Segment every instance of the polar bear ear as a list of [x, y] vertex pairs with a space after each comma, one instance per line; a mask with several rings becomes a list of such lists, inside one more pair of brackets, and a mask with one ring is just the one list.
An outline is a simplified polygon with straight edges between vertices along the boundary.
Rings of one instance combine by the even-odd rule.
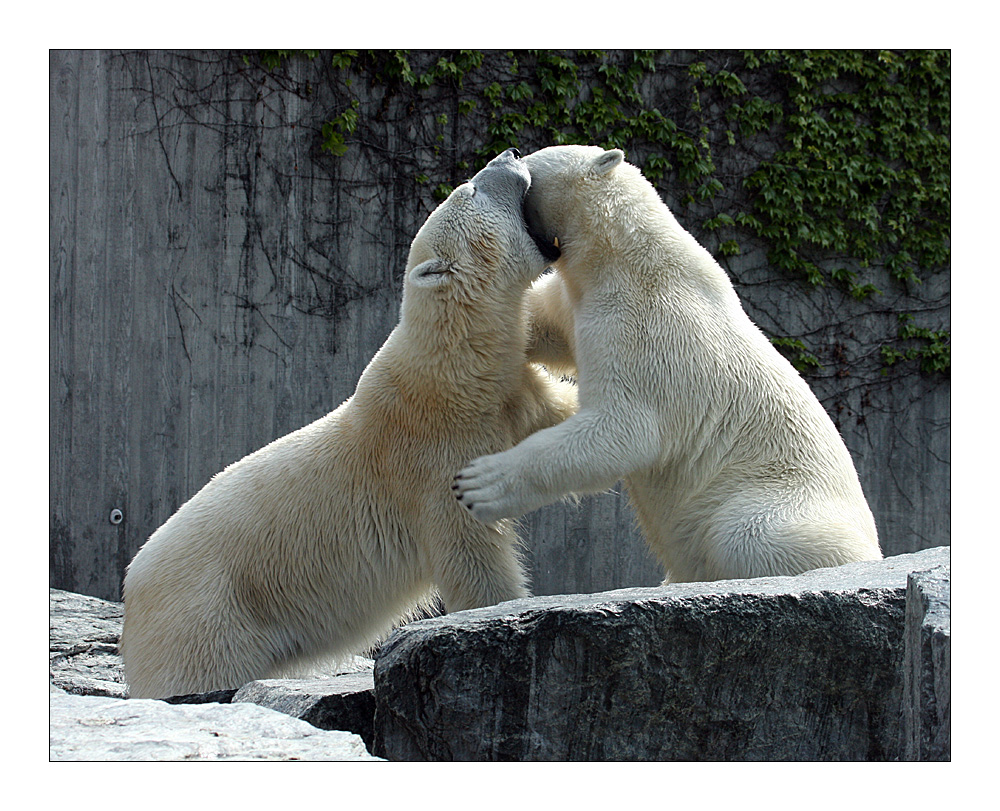
[[610, 172], [624, 160], [624, 152], [620, 149], [612, 149], [607, 151], [592, 160], [590, 168], [591, 173], [596, 176], [606, 174]]
[[450, 281], [452, 275], [450, 267], [444, 260], [437, 258], [423, 262], [412, 269], [409, 274], [410, 281], [417, 286], [426, 287], [438, 287]]

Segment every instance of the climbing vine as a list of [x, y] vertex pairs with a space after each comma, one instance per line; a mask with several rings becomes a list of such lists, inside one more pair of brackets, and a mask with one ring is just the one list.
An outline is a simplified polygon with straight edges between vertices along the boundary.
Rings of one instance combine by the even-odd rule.
[[[551, 144], [588, 143], [621, 148], [658, 188], [676, 215], [724, 264], [761, 245], [769, 265], [808, 291], [828, 288], [843, 293], [842, 308], [897, 309], [929, 277], [947, 269], [950, 259], [950, 51], [719, 51], [680, 53], [653, 51], [472, 51], [423, 52], [346, 50], [342, 51], [270, 51], [247, 56], [267, 71], [282, 71], [291, 59], [321, 61], [329, 99], [317, 136], [320, 160], [351, 160], [351, 150], [385, 150], [392, 140], [408, 142], [392, 154], [399, 167], [435, 203], [502, 149], [515, 145], [526, 152]], [[950, 333], [929, 308], [919, 313], [895, 309], [896, 329], [887, 328], [878, 351], [883, 373], [911, 363], [927, 375], [947, 375], [950, 367]], [[771, 336], [804, 374], [816, 373], [825, 366], [806, 334]]]
[[[862, 268], [881, 260], [897, 280], [917, 281], [920, 268], [939, 268], [947, 263], [950, 198], [950, 158], [947, 53], [939, 61], [926, 54], [908, 57], [883, 51], [867, 60], [861, 53], [821, 52], [798, 58], [776, 54], [750, 57], [749, 65], [772, 64], [787, 84], [788, 106], [772, 113], [785, 124], [785, 147], [747, 178], [747, 187], [755, 192], [755, 213], [742, 221], [773, 244], [772, 257], [781, 267], [802, 272], [816, 285], [824, 282], [824, 272], [802, 254], [816, 248], [854, 257]], [[838, 268], [830, 276], [848, 285], [852, 295], [861, 298], [880, 292], [871, 285], [858, 285], [856, 272]], [[763, 127], [759, 116], [734, 109], [734, 116], [744, 131], [751, 134]]]

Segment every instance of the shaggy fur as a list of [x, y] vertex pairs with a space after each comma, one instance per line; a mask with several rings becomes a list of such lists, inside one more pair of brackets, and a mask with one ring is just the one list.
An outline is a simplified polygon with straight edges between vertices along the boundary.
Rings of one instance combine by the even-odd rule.
[[509, 150], [460, 187], [432, 213], [413, 241], [408, 260], [400, 322], [363, 373], [353, 396], [327, 416], [270, 444], [220, 472], [151, 536], [130, 565], [124, 583], [124, 628], [120, 647], [132, 697], [158, 697], [236, 687], [255, 679], [294, 672], [320, 658], [342, 658], [369, 646], [438, 589], [448, 611], [487, 605], [528, 595], [514, 530], [509, 520], [478, 522], [454, 501], [449, 488], [455, 470], [473, 457], [506, 449], [536, 431], [561, 421], [576, 410], [575, 390], [526, 361], [527, 325], [522, 296], [546, 265], [525, 227], [522, 204], [530, 177], [515, 153]]
[[566, 422], [533, 435], [510, 450], [476, 459], [459, 473], [455, 483], [461, 501], [481, 521], [518, 516], [570, 493], [597, 493], [624, 477], [644, 535], [672, 582], [796, 574], [806, 570], [881, 557], [875, 525], [848, 452], [833, 423], [802, 378], [747, 317], [723, 268], [679, 224], [638, 169], [624, 162], [622, 151], [563, 145], [524, 157], [533, 177], [525, 211], [535, 236], [561, 247], [556, 273], [542, 277], [528, 294], [533, 318], [532, 357], [557, 370], [578, 372], [580, 411]]

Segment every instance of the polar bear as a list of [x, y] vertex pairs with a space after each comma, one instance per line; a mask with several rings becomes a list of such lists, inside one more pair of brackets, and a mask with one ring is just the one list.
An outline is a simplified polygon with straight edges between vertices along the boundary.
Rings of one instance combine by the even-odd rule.
[[708, 251], [681, 227], [637, 168], [624, 162], [622, 150], [579, 146], [548, 147], [523, 158], [533, 177], [525, 211], [535, 236], [560, 247], [556, 273], [543, 276], [528, 294], [533, 321], [532, 357], [559, 371], [577, 367], [580, 409], [564, 423], [542, 430], [511, 449], [476, 459], [459, 471], [453, 487], [459, 500], [481, 521], [515, 517], [572, 493], [597, 493], [623, 478], [645, 537], [671, 581], [695, 581], [795, 574], [816, 568], [881, 558], [875, 524], [844, 441], [807, 384], [744, 313], [730, 280]]
[[576, 408], [575, 386], [552, 379], [540, 367], [526, 362], [527, 324], [522, 297], [547, 264], [526, 230], [522, 205], [530, 178], [516, 150], [508, 150], [459, 187], [431, 214], [414, 239], [409, 252], [399, 323], [364, 371], [352, 396], [328, 415], [260, 449], [217, 474], [152, 535], [128, 567], [123, 587], [124, 621], [121, 649], [131, 697], [158, 697], [236, 687], [255, 679], [298, 672], [320, 659], [343, 658], [369, 646], [437, 590], [448, 611], [478, 607], [528, 595], [517, 540], [511, 521], [478, 522], [455, 502], [449, 488], [455, 470], [471, 457], [506, 449], [536, 431], [566, 419]]

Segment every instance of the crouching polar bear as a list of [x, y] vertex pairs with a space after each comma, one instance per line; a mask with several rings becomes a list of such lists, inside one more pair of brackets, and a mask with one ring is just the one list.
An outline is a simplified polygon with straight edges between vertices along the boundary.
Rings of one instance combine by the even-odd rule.
[[527, 295], [534, 323], [531, 356], [556, 371], [577, 369], [580, 411], [565, 422], [537, 433], [511, 449], [474, 460], [458, 473], [453, 487], [460, 501], [481, 521], [518, 516], [570, 493], [597, 493], [624, 477], [643, 534], [672, 582], [796, 574], [810, 569], [881, 557], [875, 525], [848, 451], [832, 422], [805, 382], [745, 314], [729, 279], [709, 253], [682, 228], [638, 169], [624, 162], [622, 151], [580, 146], [546, 147], [523, 158], [533, 176], [525, 211], [534, 236], [560, 247], [556, 273], [542, 277]]
[[120, 646], [132, 697], [156, 697], [237, 687], [251, 680], [294, 672], [317, 660], [343, 657], [368, 647], [437, 589], [449, 611], [497, 603], [528, 594], [510, 521], [479, 523], [454, 501], [449, 486], [455, 471], [473, 457], [507, 448], [536, 431], [564, 420], [576, 407], [575, 389], [526, 361], [527, 321], [522, 309], [524, 292], [547, 264], [526, 230], [522, 205], [530, 178], [516, 150], [508, 150], [452, 193], [429, 217], [410, 246], [399, 324], [363, 372], [352, 397], [327, 416], [264, 447], [220, 472], [152, 535], [129, 566], [124, 583], [124, 627]]

